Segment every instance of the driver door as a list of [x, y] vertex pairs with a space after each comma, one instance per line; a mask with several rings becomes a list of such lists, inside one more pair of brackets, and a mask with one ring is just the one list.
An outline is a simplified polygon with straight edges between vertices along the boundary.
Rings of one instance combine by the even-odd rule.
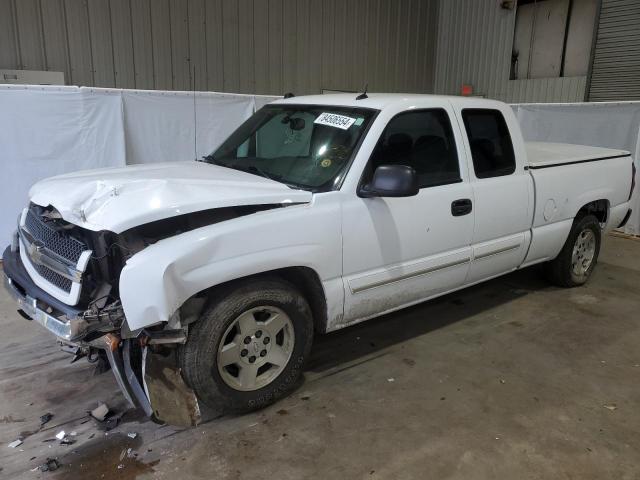
[[[420, 189], [418, 195], [401, 198], [361, 198], [353, 194], [343, 203], [343, 272], [345, 291], [344, 323], [351, 323], [424, 300], [437, 294], [462, 286], [469, 271], [474, 220], [472, 189], [468, 181], [464, 152], [458, 147], [462, 144], [459, 130], [452, 129], [450, 118], [454, 118], [448, 108], [432, 108], [403, 112], [390, 120], [372, 154], [365, 172], [363, 182], [368, 181], [377, 166], [387, 164], [409, 165], [417, 171]], [[456, 208], [456, 205], [468, 205], [468, 208]]]

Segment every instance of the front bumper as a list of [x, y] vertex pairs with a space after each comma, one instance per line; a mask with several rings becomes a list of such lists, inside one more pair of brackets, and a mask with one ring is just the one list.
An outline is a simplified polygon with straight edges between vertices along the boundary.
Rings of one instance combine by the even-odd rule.
[[25, 317], [35, 321], [60, 338], [71, 342], [79, 338], [86, 328], [86, 322], [77, 318], [65, 321], [51, 315], [38, 307], [38, 301], [28, 295], [22, 294], [18, 288], [14, 284], [11, 278], [5, 275], [5, 287], [16, 302], [19, 310], [23, 313]]
[[67, 341], [77, 341], [88, 328], [87, 322], [81, 317], [82, 311], [62, 303], [37, 286], [29, 276], [21, 261], [18, 250], [13, 251], [11, 247], [7, 247], [3, 254], [4, 283], [7, 290], [18, 304], [18, 310], [22, 312], [24, 316], [35, 321], [57, 336]]

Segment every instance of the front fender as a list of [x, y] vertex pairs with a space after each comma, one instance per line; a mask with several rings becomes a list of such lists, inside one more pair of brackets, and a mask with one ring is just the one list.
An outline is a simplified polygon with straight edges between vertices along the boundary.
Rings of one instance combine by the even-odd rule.
[[[287, 267], [302, 266], [314, 269], [324, 284], [334, 285], [341, 280], [341, 268], [340, 215], [332, 202], [315, 202], [310, 205], [288, 207], [259, 213], [204, 227], [162, 240], [146, 248], [129, 259], [121, 273], [119, 285], [121, 300], [129, 328], [135, 330], [166, 320], [190, 297], [213, 286], [251, 275]], [[327, 298], [328, 308], [333, 310], [342, 303], [342, 298], [335, 298], [339, 288], [331, 288], [333, 298]]]

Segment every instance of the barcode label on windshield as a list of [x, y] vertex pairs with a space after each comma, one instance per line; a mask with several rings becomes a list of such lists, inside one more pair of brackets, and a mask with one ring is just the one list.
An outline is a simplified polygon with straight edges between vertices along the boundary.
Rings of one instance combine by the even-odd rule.
[[347, 116], [329, 113], [323, 113], [318, 116], [314, 122], [316, 124], [330, 126], [346, 130], [357, 120]]

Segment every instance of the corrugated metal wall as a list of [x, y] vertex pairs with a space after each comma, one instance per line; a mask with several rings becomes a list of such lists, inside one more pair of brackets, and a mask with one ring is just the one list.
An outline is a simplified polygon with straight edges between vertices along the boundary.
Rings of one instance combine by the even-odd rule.
[[640, 0], [603, 0], [600, 15], [589, 89], [589, 101], [640, 100]]
[[107, 87], [190, 90], [195, 70], [195, 89], [265, 94], [312, 93], [324, 90], [361, 90], [367, 82], [370, 90], [388, 91], [433, 92], [437, 0], [55, 0], [0, 0], [0, 68], [63, 71], [68, 84]]
[[438, 27], [438, 46], [436, 62], [435, 92], [445, 94], [459, 94], [462, 84], [472, 84], [475, 94], [497, 99], [512, 103], [525, 102], [575, 102], [584, 100], [586, 76], [536, 79], [509, 80], [511, 55], [515, 23], [515, 9], [502, 9], [500, 0], [443, 0], [440, 5]]

